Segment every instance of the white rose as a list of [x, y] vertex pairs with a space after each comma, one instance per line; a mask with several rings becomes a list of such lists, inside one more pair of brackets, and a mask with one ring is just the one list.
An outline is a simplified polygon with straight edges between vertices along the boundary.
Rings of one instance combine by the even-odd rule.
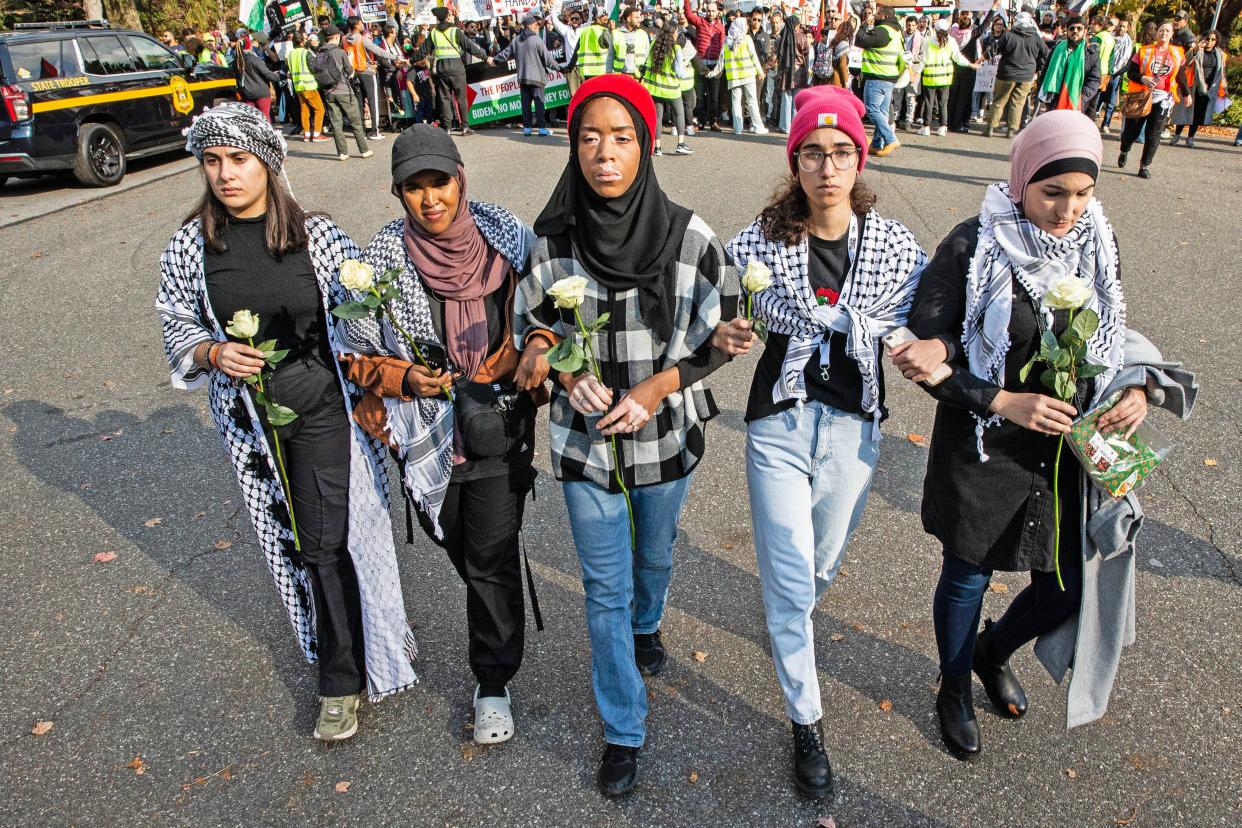
[[340, 266], [339, 279], [342, 286], [349, 290], [361, 293], [367, 293], [374, 285], [374, 270], [369, 264], [353, 259], [348, 259]]
[[583, 276], [572, 276], [557, 280], [547, 291], [547, 295], [551, 297], [558, 308], [572, 309], [580, 307], [584, 299], [587, 281]]
[[741, 286], [748, 292], [754, 294], [769, 288], [773, 283], [772, 271], [761, 262], [752, 258], [748, 263], [745, 271], [741, 278]]
[[259, 325], [259, 316], [248, 310], [243, 309], [236, 311], [225, 330], [228, 335], [238, 339], [251, 339], [257, 334]]
[[1080, 308], [1094, 295], [1091, 287], [1085, 280], [1072, 276], [1066, 276], [1054, 283], [1043, 298], [1043, 303], [1047, 308], [1055, 310], [1075, 310]]

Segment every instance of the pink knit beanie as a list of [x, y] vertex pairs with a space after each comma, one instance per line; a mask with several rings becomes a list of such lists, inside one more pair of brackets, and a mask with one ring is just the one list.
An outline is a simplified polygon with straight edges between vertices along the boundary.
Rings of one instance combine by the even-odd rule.
[[796, 176], [797, 170], [794, 154], [809, 134], [819, 128], [830, 127], [837, 129], [848, 135], [858, 148], [860, 153], [858, 169], [862, 170], [867, 159], [868, 143], [862, 120], [865, 108], [862, 102], [847, 89], [828, 85], [821, 85], [804, 89], [797, 93], [794, 100], [795, 113], [787, 139], [787, 158], [791, 170]]

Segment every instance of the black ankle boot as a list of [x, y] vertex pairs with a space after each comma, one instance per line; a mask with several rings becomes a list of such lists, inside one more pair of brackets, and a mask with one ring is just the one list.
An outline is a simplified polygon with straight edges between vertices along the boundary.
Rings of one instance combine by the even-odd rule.
[[601, 790], [605, 795], [614, 797], [628, 793], [635, 787], [638, 773], [638, 760], [639, 748], [607, 744], [601, 762], [598, 775], [598, 780]]
[[794, 744], [794, 776], [795, 784], [802, 793], [815, 798], [830, 797], [833, 792], [833, 772], [824, 744], [821, 721], [817, 721], [813, 724], [803, 725], [794, 722], [792, 727]]
[[971, 672], [958, 675], [942, 674], [940, 687], [936, 703], [936, 708], [940, 723], [941, 734], [945, 745], [956, 758], [968, 761], [977, 760], [981, 749], [980, 735], [972, 701]]
[[997, 650], [992, 632], [992, 619], [986, 619], [984, 629], [977, 638], [973, 656], [973, 672], [978, 675], [992, 704], [1004, 715], [1011, 718], [1021, 718], [1027, 710], [1028, 702], [1024, 690], [1008, 662], [1008, 656], [1002, 656]]
[[644, 676], [654, 676], [660, 673], [666, 663], [666, 652], [661, 640], [660, 632], [658, 630], [650, 634], [634, 634], [635, 660], [640, 672]]

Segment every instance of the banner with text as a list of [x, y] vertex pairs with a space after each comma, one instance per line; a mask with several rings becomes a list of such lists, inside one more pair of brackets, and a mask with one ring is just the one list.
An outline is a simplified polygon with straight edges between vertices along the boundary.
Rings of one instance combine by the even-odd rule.
[[[469, 124], [476, 125], [521, 116], [520, 90], [514, 62], [510, 62], [506, 65], [488, 66], [485, 62], [466, 66], [467, 88], [467, 99], [469, 107]], [[570, 96], [566, 79], [560, 72], [552, 72], [545, 90], [545, 109], [549, 110], [569, 104]], [[559, 62], [559, 48], [553, 54]]]

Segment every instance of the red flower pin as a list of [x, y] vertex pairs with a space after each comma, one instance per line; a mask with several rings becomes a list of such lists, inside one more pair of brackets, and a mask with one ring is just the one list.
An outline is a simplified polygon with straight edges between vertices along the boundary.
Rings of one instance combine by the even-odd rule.
[[815, 294], [819, 305], [835, 305], [839, 299], [840, 295], [839, 291], [821, 287], [816, 290]]

